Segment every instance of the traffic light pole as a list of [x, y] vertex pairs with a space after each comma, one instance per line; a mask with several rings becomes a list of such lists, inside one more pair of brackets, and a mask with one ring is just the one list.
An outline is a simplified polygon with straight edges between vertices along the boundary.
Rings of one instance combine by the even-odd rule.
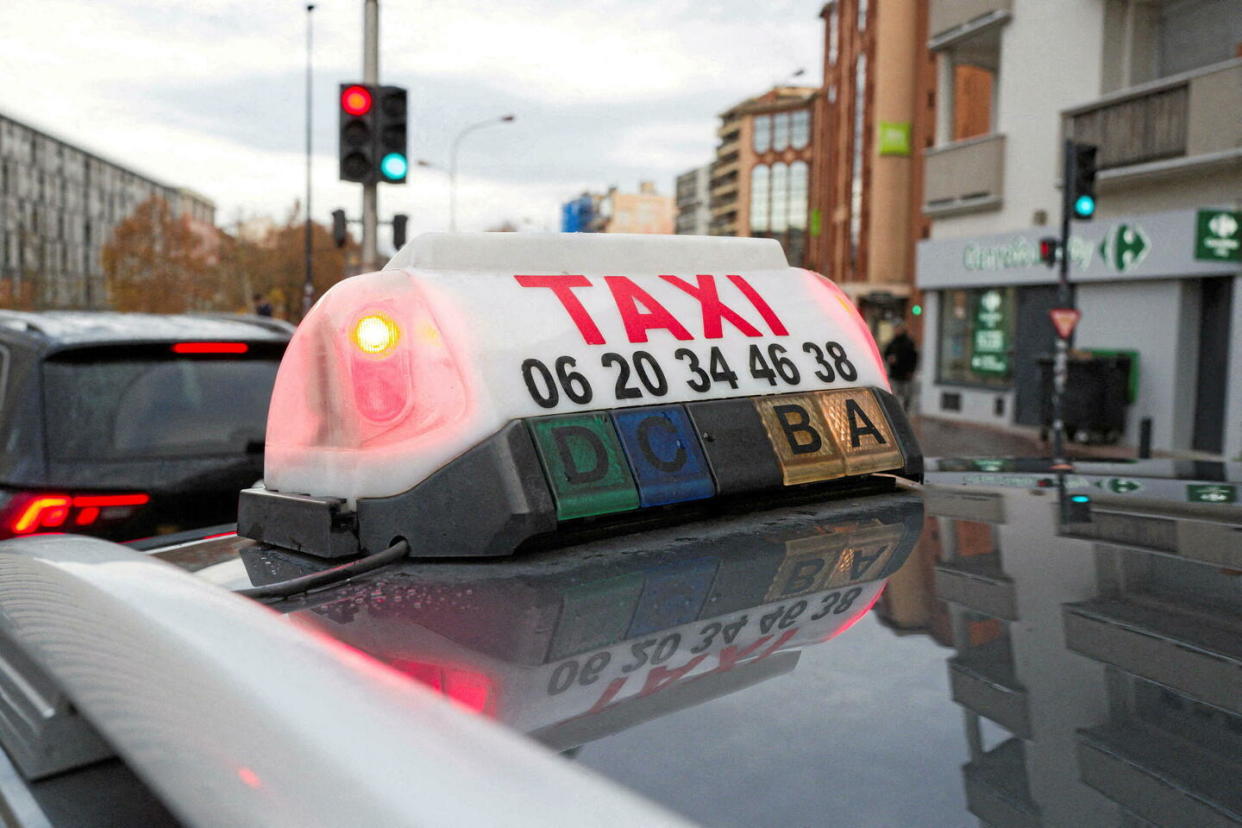
[[[1064, 144], [1061, 223], [1059, 254], [1058, 308], [1073, 308], [1073, 302], [1069, 282], [1069, 248], [1074, 175], [1074, 142], [1067, 138]], [[1065, 464], [1063, 408], [1063, 401], [1067, 377], [1069, 340], [1058, 335], [1056, 339], [1053, 384], [1053, 397], [1052, 450], [1055, 465]]]
[[307, 60], [305, 85], [306, 101], [305, 135], [306, 153], [306, 210], [304, 234], [304, 252], [305, 266], [302, 317], [306, 316], [313, 301], [314, 287], [313, 283], [312, 202], [312, 51], [313, 43], [312, 14], [315, 8], [314, 3], [307, 3], [306, 55]]
[[[374, 181], [363, 184], [362, 216], [362, 262], [364, 270], [375, 270], [379, 268], [377, 237], [378, 211], [378, 184]], [[378, 0], [364, 0], [364, 45], [363, 49], [364, 83], [373, 88], [379, 84], [379, 57], [378, 52], [379, 30], [379, 7]]]

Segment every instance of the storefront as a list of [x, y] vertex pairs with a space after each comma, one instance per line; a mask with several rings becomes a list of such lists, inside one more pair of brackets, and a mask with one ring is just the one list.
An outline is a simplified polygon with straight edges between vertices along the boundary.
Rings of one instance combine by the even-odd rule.
[[[1077, 351], [1131, 357], [1123, 443], [1136, 444], [1141, 420], [1151, 418], [1154, 448], [1242, 455], [1242, 288], [1240, 281], [1239, 212], [1206, 208], [1140, 215], [1089, 223], [1076, 223], [1070, 245], [1070, 280], [1081, 317], [1072, 344]], [[1048, 226], [1013, 233], [919, 242], [917, 284], [926, 294], [920, 401], [922, 414], [1002, 425], [1040, 425], [1041, 416], [1040, 358], [1052, 353], [1056, 339], [1047, 312], [1057, 305], [1057, 271], [1039, 260], [1039, 239], [1056, 233]]]

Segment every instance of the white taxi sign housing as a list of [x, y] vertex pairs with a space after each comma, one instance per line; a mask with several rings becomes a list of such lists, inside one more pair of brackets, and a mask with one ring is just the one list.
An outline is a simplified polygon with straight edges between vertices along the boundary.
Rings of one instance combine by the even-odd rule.
[[[755, 487], [745, 481], [762, 465], [777, 486], [906, 467], [904, 416], [894, 421], [882, 359], [865, 323], [843, 293], [826, 278], [788, 264], [775, 240], [579, 234], [483, 234], [427, 234], [410, 242], [383, 271], [349, 278], [328, 290], [303, 321], [290, 343], [275, 383], [268, 423], [265, 478], [268, 491], [337, 499], [350, 511], [366, 500], [402, 496], [519, 420], [530, 426], [521, 437], [505, 437], [508, 454], [532, 442], [561, 520], [709, 497]], [[764, 442], [765, 460], [749, 470], [744, 443]], [[501, 497], [527, 486], [497, 471]], [[743, 431], [720, 441], [709, 436], [711, 423]], [[824, 395], [839, 388], [872, 390]]]

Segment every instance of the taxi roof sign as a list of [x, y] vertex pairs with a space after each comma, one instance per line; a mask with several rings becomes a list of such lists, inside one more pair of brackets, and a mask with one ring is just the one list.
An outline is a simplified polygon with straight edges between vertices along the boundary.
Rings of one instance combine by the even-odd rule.
[[775, 239], [625, 234], [538, 233], [482, 233], [427, 233], [411, 240], [391, 259], [384, 269], [424, 268], [433, 270], [529, 273], [650, 273], [739, 272], [782, 269], [790, 267], [779, 243]]
[[[299, 327], [281, 364], [269, 409], [264, 490], [243, 493], [239, 518], [242, 534], [299, 548], [376, 551], [405, 538], [419, 554], [507, 554], [521, 538], [556, 530], [559, 522], [707, 499], [759, 487], [777, 488], [881, 471], [921, 475], [921, 458], [904, 414], [889, 394], [882, 359], [865, 323], [840, 289], [824, 278], [788, 264], [775, 240], [561, 234], [432, 234], [412, 240], [383, 271], [346, 279], [324, 295]], [[318, 509], [316, 541], [306, 541], [290, 516]], [[723, 400], [748, 411], [723, 426], [713, 407]], [[758, 481], [732, 467], [782, 470]], [[332, 526], [358, 538], [353, 544]]]

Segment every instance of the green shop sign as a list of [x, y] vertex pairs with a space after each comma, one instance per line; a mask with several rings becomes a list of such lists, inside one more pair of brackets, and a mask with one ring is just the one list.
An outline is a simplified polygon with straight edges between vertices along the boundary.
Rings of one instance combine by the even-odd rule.
[[973, 319], [971, 368], [975, 372], [985, 374], [1006, 375], [1010, 373], [1009, 344], [1006, 321], [1006, 309], [1002, 294], [997, 290], [988, 290], [978, 298]]
[[1198, 260], [1217, 261], [1242, 261], [1242, 212], [1219, 210], [1197, 210], [1194, 257]]
[[1234, 485], [1218, 484], [1189, 484], [1187, 488], [1187, 499], [1191, 502], [1214, 503], [1237, 503], [1237, 490]]

